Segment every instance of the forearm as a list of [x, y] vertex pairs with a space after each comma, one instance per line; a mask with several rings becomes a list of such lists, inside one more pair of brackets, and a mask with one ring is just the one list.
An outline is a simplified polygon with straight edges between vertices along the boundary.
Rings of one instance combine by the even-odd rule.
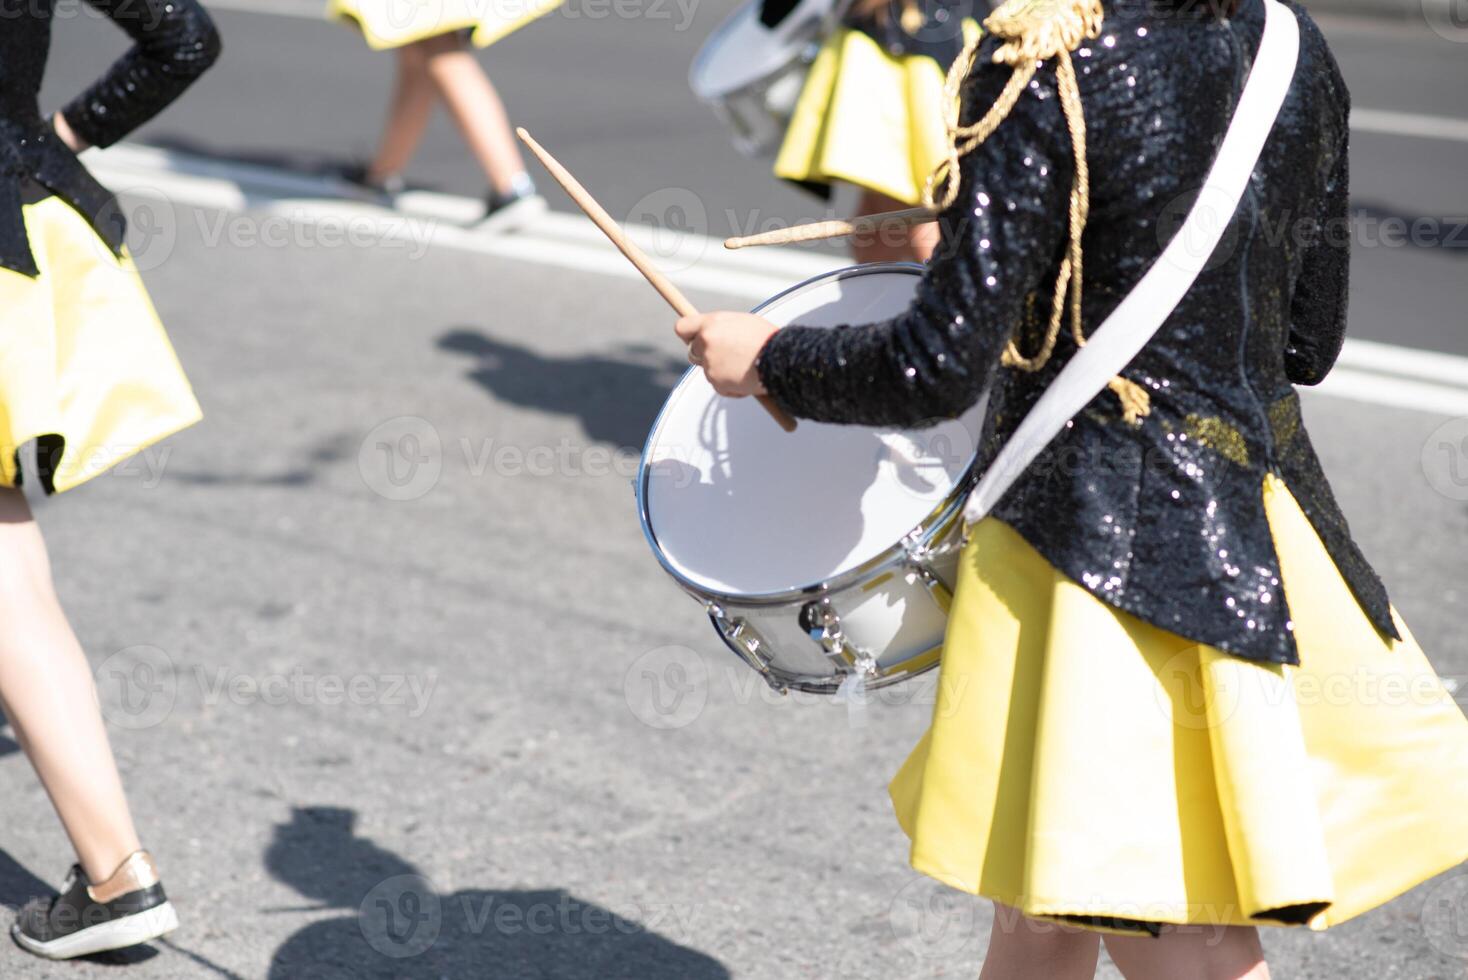
[[134, 38], [136, 44], [114, 64], [102, 78], [66, 106], [59, 115], [80, 144], [109, 146], [157, 114], [175, 99], [215, 61], [220, 50], [219, 37], [210, 18], [196, 0], [88, 0]]
[[76, 133], [66, 119], [62, 112], [58, 111], [52, 116], [52, 126], [59, 139], [74, 152], [80, 152], [88, 148], [90, 144]]
[[758, 360], [761, 382], [777, 403], [791, 414], [816, 421], [911, 428], [959, 415], [978, 400], [998, 359], [995, 336], [981, 336], [974, 329], [950, 331], [932, 323], [923, 309], [917, 306], [897, 318], [877, 324], [832, 329], [792, 326], [776, 332], [767, 343]]

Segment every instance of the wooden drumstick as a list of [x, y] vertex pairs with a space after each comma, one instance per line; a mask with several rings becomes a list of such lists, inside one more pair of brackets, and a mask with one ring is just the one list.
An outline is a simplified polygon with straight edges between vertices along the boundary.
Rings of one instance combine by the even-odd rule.
[[[621, 228], [580, 183], [523, 128], [516, 128], [517, 135], [578, 206], [680, 316], [696, 315], [698, 311], [673, 283], [657, 269], [648, 256], [625, 234]], [[758, 395], [757, 400], [783, 430], [794, 432], [798, 423], [766, 395]]]
[[794, 226], [753, 235], [726, 239], [723, 245], [729, 250], [754, 246], [791, 244], [874, 232], [883, 228], [905, 228], [937, 220], [937, 213], [923, 207], [912, 208], [856, 217], [849, 220], [830, 220]]

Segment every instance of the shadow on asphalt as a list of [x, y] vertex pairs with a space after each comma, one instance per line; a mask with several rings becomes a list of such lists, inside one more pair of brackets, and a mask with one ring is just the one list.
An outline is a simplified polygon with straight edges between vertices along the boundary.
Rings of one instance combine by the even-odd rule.
[[[255, 166], [310, 178], [338, 178], [346, 168], [363, 163], [358, 160], [345, 160], [338, 156], [308, 149], [269, 149], [238, 147], [222, 148], [178, 134], [156, 134], [146, 140], [144, 144], [163, 150], [184, 154], [202, 160], [222, 164]], [[415, 184], [412, 189], [429, 189]]]
[[294, 889], [310, 904], [263, 911], [278, 914], [330, 911], [347, 913], [311, 922], [289, 937], [272, 958], [268, 980], [394, 978], [476, 977], [492, 980], [728, 980], [730, 973], [716, 960], [655, 933], [648, 926], [560, 890], [440, 889], [404, 858], [355, 833], [356, 811], [332, 807], [295, 808], [289, 821], [279, 825], [264, 858], [267, 871]]
[[299, 488], [316, 483], [324, 470], [332, 464], [351, 458], [355, 455], [356, 439], [349, 433], [336, 433], [318, 440], [302, 452], [299, 463], [270, 471], [258, 469], [248, 470], [170, 470], [169, 479], [199, 486], [242, 486]]
[[[0, 731], [0, 758], [17, 753], [21, 751], [19, 744], [4, 731]], [[0, 729], [4, 729], [8, 726], [8, 722], [2, 710], [0, 712]]]
[[474, 362], [467, 375], [497, 399], [515, 405], [578, 418], [589, 439], [640, 451], [651, 427], [672, 388], [689, 366], [686, 362], [647, 345], [627, 344], [608, 352], [565, 357], [546, 355], [467, 326], [448, 331], [437, 341], [440, 349], [468, 356]]
[[[56, 893], [56, 887], [37, 876], [18, 862], [4, 850], [0, 850], [0, 904], [9, 909], [17, 909], [33, 898]], [[8, 930], [8, 920], [5, 925]]]

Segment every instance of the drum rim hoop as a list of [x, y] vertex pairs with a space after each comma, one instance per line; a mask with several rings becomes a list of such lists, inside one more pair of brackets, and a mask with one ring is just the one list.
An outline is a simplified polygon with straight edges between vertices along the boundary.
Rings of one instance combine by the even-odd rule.
[[[777, 591], [758, 593], [726, 592], [694, 581], [673, 566], [652, 529], [647, 495], [650, 472], [648, 456], [672, 400], [671, 391], [649, 430], [640, 458], [634, 487], [640, 524], [646, 541], [662, 568], [687, 592], [696, 598], [746, 606], [775, 606], [821, 594], [841, 591], [889, 567], [905, 563], [908, 554], [904, 542], [915, 539], [919, 545], [930, 544], [937, 535], [953, 523], [977, 481], [978, 451], [956, 483], [949, 495], [899, 540], [870, 559], [828, 579]], [[750, 312], [758, 314], [780, 301], [817, 284], [882, 273], [924, 274], [925, 266], [910, 262], [881, 262], [848, 266], [808, 278], [760, 302]], [[697, 368], [688, 368], [674, 387], [676, 391]]]
[[709, 34], [699, 48], [689, 66], [687, 73], [687, 82], [694, 95], [701, 101], [712, 104], [747, 92], [758, 87], [769, 79], [795, 64], [803, 62], [806, 70], [814, 60], [813, 56], [807, 58], [807, 49], [822, 39], [819, 33], [822, 21], [818, 18], [814, 24], [815, 30], [810, 37], [803, 40], [799, 48], [783, 68], [761, 78], [715, 94], [706, 94], [706, 87], [700, 84], [700, 73], [710, 58], [716, 41], [723, 38], [742, 20], [747, 18], [751, 8], [757, 8], [757, 3], [742, 3], [722, 20]]

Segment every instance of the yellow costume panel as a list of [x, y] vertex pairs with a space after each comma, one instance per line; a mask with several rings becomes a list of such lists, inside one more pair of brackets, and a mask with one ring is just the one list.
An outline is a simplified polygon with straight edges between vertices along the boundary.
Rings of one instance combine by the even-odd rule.
[[368, 45], [377, 50], [394, 48], [431, 37], [463, 30], [469, 31], [474, 46], [485, 47], [561, 6], [564, 0], [328, 0], [327, 18], [350, 22], [359, 27]]
[[1154, 928], [1160, 924], [1304, 924], [1320, 930], [1367, 911], [1468, 858], [1468, 722], [1403, 624], [1401, 642], [1384, 639], [1363, 614], [1316, 533], [1283, 483], [1270, 476], [1262, 489], [1302, 662], [1298, 667], [1245, 662], [1117, 611], [1053, 569], [1011, 528], [992, 518], [976, 526], [962, 561], [933, 723], [890, 787], [899, 821], [911, 839], [913, 867], [964, 891], [986, 896], [1037, 917], [1067, 919], [1100, 928]]
[[41, 274], [34, 278], [0, 268], [0, 485], [15, 486], [19, 477], [17, 450], [30, 441], [40, 439], [38, 463], [43, 481], [56, 493], [73, 487], [201, 418], [199, 406], [130, 257], [117, 258], [78, 212], [60, 198], [48, 197], [23, 208], [31, 250]]
[[[811, 68], [775, 163], [776, 177], [813, 183], [848, 182], [911, 205], [920, 203], [925, 182], [946, 155], [948, 139], [943, 114], [944, 69], [934, 58], [917, 53], [893, 57], [869, 35], [856, 28], [841, 28], [826, 41]], [[977, 32], [977, 25], [969, 24], [965, 28]]]

